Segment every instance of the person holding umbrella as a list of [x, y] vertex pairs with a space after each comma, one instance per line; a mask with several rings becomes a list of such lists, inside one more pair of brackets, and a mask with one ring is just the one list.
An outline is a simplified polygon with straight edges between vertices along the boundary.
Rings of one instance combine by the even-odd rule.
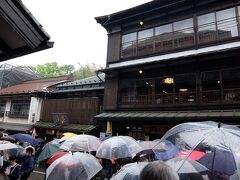
[[27, 180], [33, 170], [34, 166], [34, 160], [33, 151], [34, 151], [32, 147], [27, 147], [26, 149], [26, 153], [22, 160], [21, 176], [20, 180]]

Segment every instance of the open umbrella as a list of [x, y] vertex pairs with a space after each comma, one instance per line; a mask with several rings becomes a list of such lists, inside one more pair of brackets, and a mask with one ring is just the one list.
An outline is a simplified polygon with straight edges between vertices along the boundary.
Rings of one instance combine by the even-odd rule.
[[60, 147], [62, 149], [69, 151], [84, 151], [86, 152], [97, 151], [97, 150], [100, 145], [101, 141], [97, 137], [90, 135], [85, 135], [84, 134], [80, 135], [74, 136], [64, 141]]
[[201, 151], [197, 151], [195, 150], [191, 151], [187, 150], [183, 150], [183, 151], [178, 152], [176, 156], [179, 157], [186, 157], [192, 160], [198, 160], [203, 157], [206, 153]]
[[3, 140], [12, 142], [16, 142], [15, 138], [12, 137], [7, 135], [8, 136], [4, 136], [0, 138], [0, 140]]
[[140, 180], [140, 174], [142, 170], [148, 163], [149, 162], [140, 162], [136, 163], [132, 163], [124, 165], [117, 173], [117, 174], [110, 179], [114, 180]]
[[19, 147], [15, 144], [8, 142], [4, 141], [6, 142], [3, 141], [1, 142], [0, 143], [0, 150], [5, 150], [14, 149], [18, 149]]
[[112, 137], [102, 142], [97, 151], [96, 156], [101, 158], [113, 160], [122, 158], [133, 157], [142, 150], [142, 149], [135, 139], [131, 138], [133, 137], [125, 136], [114, 136], [116, 137]]
[[40, 143], [36, 140], [30, 135], [28, 134], [19, 133], [12, 135], [12, 137], [19, 141], [26, 142], [27, 142], [33, 145], [34, 146], [38, 146], [39, 144]]
[[56, 152], [63, 151], [64, 151], [64, 150], [60, 148], [61, 144], [51, 143], [47, 143], [49, 144], [46, 144], [43, 148], [41, 152], [37, 158], [37, 162], [40, 162], [53, 156]]
[[[180, 124], [174, 127], [167, 132], [166, 133], [161, 140], [168, 140], [170, 141], [181, 150], [184, 151], [188, 150], [190, 152], [195, 150], [203, 152], [207, 154], [201, 158], [211, 160], [207, 162], [198, 160], [199, 162], [206, 166], [209, 170], [209, 175], [213, 172], [219, 174], [223, 177], [229, 177], [234, 174], [235, 171], [240, 171], [240, 156], [238, 155], [240, 151], [240, 129], [236, 126], [218, 123], [210, 121], [203, 122], [192, 122]], [[220, 151], [228, 152], [229, 155], [226, 156], [222, 153], [218, 155]], [[226, 167], [227, 161], [230, 161], [229, 168]], [[185, 159], [190, 159], [190, 156], [186, 156]], [[215, 164], [219, 166], [217, 169]], [[212, 153], [211, 157], [209, 153]]]
[[207, 168], [198, 162], [194, 160], [182, 158], [181, 157], [177, 157], [166, 161], [166, 164], [173, 168], [174, 170], [180, 174], [193, 173], [198, 173], [208, 171], [208, 168]]
[[163, 140], [159, 141], [153, 141], [156, 142], [155, 147], [154, 145], [153, 150], [155, 157], [155, 159], [160, 160], [167, 160], [172, 158], [176, 156], [179, 151], [179, 148], [169, 141], [167, 140]]
[[63, 136], [69, 138], [76, 136], [77, 134], [69, 132], [65, 132], [67, 133], [63, 133]]
[[219, 149], [214, 149], [212, 152], [208, 153], [197, 161], [200, 162], [200, 163], [213, 171], [218, 172], [222, 174], [232, 175], [236, 172], [237, 168], [235, 162], [232, 152]]
[[47, 160], [47, 164], [52, 164], [54, 161], [63, 156], [70, 153], [71, 152], [64, 152], [60, 151], [60, 152], [55, 153], [52, 157]]
[[140, 141], [138, 142], [142, 149], [140, 153], [139, 151], [139, 154], [153, 154], [153, 149], [155, 145], [156, 147], [157, 142], [151, 141]]
[[65, 180], [89, 180], [95, 175], [102, 169], [102, 167], [99, 162], [95, 157], [90, 154], [86, 153], [77, 152], [73, 153], [70, 153], [61, 157], [53, 162], [48, 168], [46, 172], [46, 180], [60, 180], [58, 179]]

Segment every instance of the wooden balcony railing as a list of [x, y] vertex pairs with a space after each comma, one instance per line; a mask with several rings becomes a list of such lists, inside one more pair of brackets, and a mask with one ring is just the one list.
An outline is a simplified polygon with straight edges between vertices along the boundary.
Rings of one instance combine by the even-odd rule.
[[[217, 104], [232, 103], [240, 103], [240, 88], [234, 88], [230, 89], [223, 89], [222, 93], [221, 94], [221, 90], [203, 90], [199, 95], [195, 92], [187, 92], [171, 93], [155, 94], [155, 97], [150, 94], [151, 95], [128, 96], [121, 96], [120, 98], [119, 105], [137, 106], [156, 105], [169, 105], [174, 104], [178, 105], [185, 104], [183, 105], [192, 104], [204, 104], [213, 103]], [[200, 100], [197, 103], [197, 99], [202, 99]], [[197, 96], [201, 96], [202, 97], [197, 98]]]
[[221, 100], [221, 91], [219, 90], [209, 90], [205, 91], [202, 91], [202, 102], [205, 103], [220, 102]]

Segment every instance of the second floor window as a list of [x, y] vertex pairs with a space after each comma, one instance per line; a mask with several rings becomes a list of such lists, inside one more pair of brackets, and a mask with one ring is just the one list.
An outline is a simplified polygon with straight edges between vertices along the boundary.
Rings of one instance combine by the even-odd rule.
[[237, 20], [238, 19], [236, 12], [240, 12], [240, 7], [235, 7], [196, 16], [196, 18], [191, 18], [182, 20], [152, 28], [147, 29], [132, 33], [123, 35], [122, 37], [121, 54], [121, 58], [127, 58], [137, 56], [141, 56], [161, 52], [182, 48], [188, 47], [196, 45], [201, 45], [205, 43], [215, 42], [233, 38], [239, 36], [239, 32]]

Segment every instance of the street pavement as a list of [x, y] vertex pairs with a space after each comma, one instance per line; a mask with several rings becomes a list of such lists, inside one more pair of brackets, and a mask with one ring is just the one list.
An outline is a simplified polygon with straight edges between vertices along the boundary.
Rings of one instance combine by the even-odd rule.
[[29, 180], [44, 180], [45, 178], [44, 179], [45, 175], [45, 170], [40, 168], [35, 168], [33, 172], [32, 171], [30, 178], [29, 176]]

